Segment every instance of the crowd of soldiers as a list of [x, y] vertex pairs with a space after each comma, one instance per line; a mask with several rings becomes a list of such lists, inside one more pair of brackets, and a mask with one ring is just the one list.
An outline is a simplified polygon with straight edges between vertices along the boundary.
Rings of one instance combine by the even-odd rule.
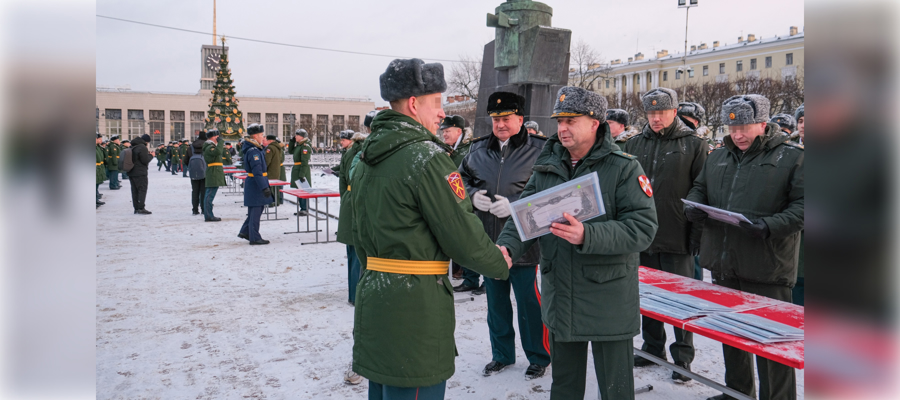
[[[794, 114], [769, 115], [770, 103], [765, 97], [751, 94], [731, 97], [722, 106], [722, 118], [730, 133], [715, 143], [701, 124], [706, 110], [697, 103], [679, 102], [675, 90], [656, 88], [641, 96], [648, 123], [639, 128], [630, 126], [625, 110], [609, 109], [603, 96], [577, 87], [563, 87], [557, 95], [552, 116], [558, 123], [558, 134], [544, 137], [535, 121], [524, 122], [525, 100], [517, 93], [497, 92], [489, 96], [486, 109], [492, 120], [492, 133], [476, 139], [462, 116], [445, 116], [439, 97], [446, 88], [442, 65], [413, 60], [394, 60], [380, 78], [381, 94], [391, 108], [366, 116], [369, 136], [341, 133], [341, 146], [346, 150], [337, 168], [342, 201], [337, 240], [347, 245], [349, 302], [355, 305], [353, 361], [345, 381], [355, 384], [368, 377], [370, 399], [443, 398], [447, 380], [455, 371], [453, 292], [487, 293], [491, 358], [482, 371], [485, 376], [497, 374], [516, 362], [511, 293], [516, 297], [520, 342], [528, 362], [524, 379], [540, 377], [552, 363], [551, 399], [584, 398], [588, 345], [592, 352], [602, 399], [634, 399], [634, 370], [653, 363], [633, 354], [633, 336], [643, 334], [643, 350], [665, 360], [665, 328], [662, 322], [639, 316], [638, 264], [696, 279], [698, 266], [710, 271], [715, 284], [789, 302], [798, 278], [803, 222], [803, 106]], [[566, 223], [552, 223], [550, 235], [522, 242], [510, 215], [510, 202], [595, 172], [599, 177], [606, 214], [583, 222], [565, 213]], [[797, 395], [793, 368], [757, 357], [760, 398], [789, 399]], [[723, 344], [727, 386], [754, 397], [756, 391], [751, 354]], [[675, 328], [675, 341], [669, 348], [675, 364], [689, 371], [695, 354], [691, 333]], [[751, 222], [734, 226], [709, 218], [704, 211], [684, 205], [683, 199], [744, 214]], [[692, 379], [675, 371], [671, 379], [682, 383]], [[455, 287], [450, 284], [451, 275], [463, 281]], [[535, 280], [540, 271], [540, 291]]]

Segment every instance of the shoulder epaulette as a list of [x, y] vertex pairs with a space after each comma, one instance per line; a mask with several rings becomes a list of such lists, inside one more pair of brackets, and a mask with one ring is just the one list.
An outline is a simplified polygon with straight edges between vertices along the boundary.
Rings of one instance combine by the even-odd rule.
[[789, 140], [784, 142], [783, 143], [783, 144], [796, 148], [803, 150], [804, 150], [804, 145]]
[[549, 139], [545, 136], [537, 134], [533, 134], [529, 133], [529, 137], [545, 140], [547, 140]]
[[627, 159], [635, 160], [636, 158], [635, 156], [628, 153], [626, 153], [622, 151], [614, 151], [611, 153]]
[[486, 135], [484, 136], [472, 139], [471, 142], [472, 143], [478, 142], [489, 138], [493, 135]]

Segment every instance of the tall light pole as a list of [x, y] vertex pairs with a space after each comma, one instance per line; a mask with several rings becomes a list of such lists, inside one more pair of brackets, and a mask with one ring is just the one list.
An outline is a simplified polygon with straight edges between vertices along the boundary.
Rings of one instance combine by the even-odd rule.
[[684, 77], [682, 100], [686, 101], [687, 74], [689, 73], [688, 69], [686, 66], [686, 60], [688, 44], [688, 24], [689, 8], [698, 6], [698, 0], [678, 0], [678, 8], [686, 8], [685, 39], [685, 43], [683, 57], [682, 56], [683, 65], [681, 69]]

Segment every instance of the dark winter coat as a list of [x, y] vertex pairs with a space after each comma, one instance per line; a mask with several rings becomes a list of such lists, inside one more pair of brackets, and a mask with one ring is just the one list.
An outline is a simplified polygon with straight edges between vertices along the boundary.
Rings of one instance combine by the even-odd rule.
[[268, 178], [276, 180], [284, 180], [284, 173], [285, 175], [283, 164], [285, 156], [283, 146], [282, 144], [276, 141], [272, 141], [265, 147], [265, 159], [267, 167]]
[[147, 148], [144, 140], [139, 137], [131, 140], [132, 155], [134, 166], [132, 170], [127, 172], [129, 176], [148, 176], [148, 166], [153, 157]]
[[464, 188], [455, 191], [449, 180], [459, 183], [455, 166], [447, 154], [450, 149], [412, 118], [388, 109], [378, 114], [372, 123], [373, 132], [360, 149], [361, 159], [351, 177], [351, 199], [354, 209], [354, 244], [364, 270], [358, 285], [355, 308], [353, 355], [353, 370], [374, 382], [398, 387], [418, 387], [435, 385], [451, 377], [455, 372], [454, 359], [457, 354], [454, 340], [455, 318], [453, 292], [447, 271], [437, 275], [388, 273], [367, 269], [369, 257], [396, 260], [448, 262], [451, 258], [490, 278], [507, 279], [509, 272], [503, 256], [486, 234], [479, 220], [472, 212], [472, 204]]
[[269, 187], [269, 181], [267, 177], [267, 166], [262, 146], [247, 139], [243, 140], [242, 153], [243, 166], [248, 173], [244, 186], [244, 206], [264, 206], [272, 203], [275, 199], [271, 195], [267, 197], [263, 195], [264, 190]]
[[340, 217], [338, 223], [337, 241], [349, 245], [353, 245], [352, 223], [353, 215], [353, 209], [351, 201], [351, 196], [352, 188], [350, 185], [350, 165], [352, 161], [362, 147], [361, 141], [354, 141], [347, 151], [342, 156], [338, 173], [339, 181], [340, 203]]
[[291, 176], [290, 180], [292, 188], [297, 188], [295, 182], [301, 178], [304, 178], [310, 186], [312, 185], [311, 178], [311, 172], [309, 163], [312, 153], [312, 148], [309, 144], [309, 140], [304, 141], [302, 144], [298, 144], [293, 138], [289, 141], [288, 152], [292, 155], [294, 164], [291, 169]]
[[742, 228], [707, 218], [704, 224], [699, 265], [728, 278], [737, 278], [745, 281], [793, 287], [796, 281], [801, 231], [804, 225], [804, 151], [801, 146], [788, 141], [788, 137], [781, 134], [778, 124], [768, 123], [765, 134], [756, 138], [746, 152], [741, 152], [728, 135], [724, 139], [724, 147], [712, 151], [686, 199], [742, 214], [751, 220], [761, 218], [769, 228], [770, 236], [763, 240], [750, 235]]
[[96, 184], [98, 185], [103, 183], [107, 179], [107, 175], [105, 167], [105, 159], [106, 161], [105, 150], [100, 146], [96, 144]]
[[197, 139], [185, 150], [187, 150], [184, 157], [184, 162], [187, 167], [189, 177], [193, 180], [198, 180], [205, 179], [206, 175], [207, 165], [203, 155], [203, 148], [206, 140]]
[[[525, 186], [532, 174], [532, 168], [547, 141], [546, 137], [528, 134], [523, 125], [517, 134], [512, 136], [501, 152], [500, 142], [493, 134], [474, 140], [469, 153], [458, 168], [470, 197], [480, 190], [487, 190], [486, 196], [493, 202], [498, 194], [505, 197], [511, 202], [518, 200]], [[499, 237], [508, 218], [499, 218], [490, 213], [475, 209], [475, 213], [482, 222], [485, 230], [491, 239], [495, 240]], [[540, 260], [540, 246], [533, 246], [520, 258], [514, 259], [515, 265], [534, 267]]]
[[624, 151], [637, 157], [646, 175], [650, 181], [657, 212], [659, 228], [651, 245], [645, 252], [650, 253], [663, 253], [688, 254], [692, 248], [699, 248], [703, 224], [691, 224], [686, 218], [683, 211], [683, 201], [693, 186], [694, 180], [700, 173], [706, 160], [708, 152], [706, 140], [697, 136], [693, 130], [677, 117], [673, 123], [662, 130], [662, 134], [654, 133], [647, 123], [640, 134], [629, 139], [625, 144]]
[[228, 154], [224, 147], [224, 141], [220, 138], [216, 142], [209, 140], [204, 142], [202, 155], [207, 165], [205, 187], [215, 187], [226, 186], [225, 176], [223, 166], [224, 158], [223, 154]]
[[106, 167], [108, 171], [118, 171], [119, 169], [120, 154], [123, 149], [124, 151], [124, 146], [120, 145], [111, 142], [107, 145], [106, 154], [107, 152], [106, 163]]
[[521, 196], [527, 196], [597, 171], [606, 214], [584, 222], [584, 242], [578, 246], [551, 234], [522, 243], [513, 220], [507, 222], [497, 244], [506, 247], [513, 258], [520, 256], [535, 242], [540, 242], [542, 251], [540, 265], [541, 274], [542, 320], [558, 341], [614, 341], [630, 339], [640, 331], [638, 280], [639, 253], [649, 247], [658, 227], [654, 202], [641, 188], [639, 177], [645, 173], [635, 158], [623, 153], [613, 144], [607, 123], [603, 123], [598, 130], [597, 140], [591, 151], [572, 168], [570, 155], [555, 135], [549, 139], [534, 166], [534, 174], [527, 184]]

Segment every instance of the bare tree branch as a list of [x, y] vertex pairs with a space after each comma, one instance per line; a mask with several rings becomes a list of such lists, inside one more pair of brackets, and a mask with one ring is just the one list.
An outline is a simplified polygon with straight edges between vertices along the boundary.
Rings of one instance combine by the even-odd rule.
[[472, 99], [477, 100], [480, 84], [482, 64], [481, 60], [477, 60], [467, 55], [459, 56], [461, 62], [453, 63], [447, 80], [448, 88], [448, 94], [455, 94], [467, 96]]
[[608, 78], [611, 70], [610, 65], [605, 65], [599, 53], [588, 44], [580, 39], [571, 50], [570, 68], [574, 69], [570, 85], [580, 87], [589, 90], [595, 90], [600, 89], [598, 81]]

